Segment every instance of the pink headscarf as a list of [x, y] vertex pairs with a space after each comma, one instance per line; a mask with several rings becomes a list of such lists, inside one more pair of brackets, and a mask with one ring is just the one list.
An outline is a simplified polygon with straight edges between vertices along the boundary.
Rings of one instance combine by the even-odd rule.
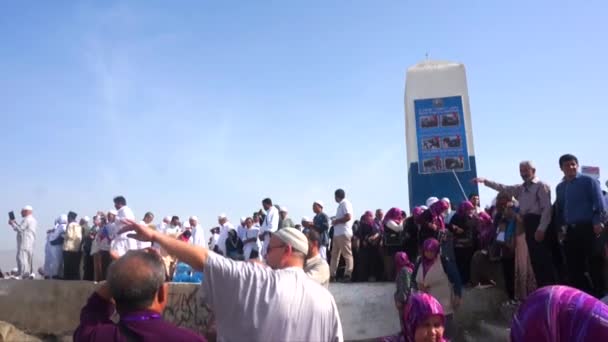
[[444, 230], [445, 228], [445, 224], [443, 214], [449, 207], [450, 206], [448, 202], [444, 200], [440, 200], [430, 206], [429, 210], [432, 216], [432, 222], [436, 225], [438, 230]]
[[469, 201], [463, 201], [459, 206], [458, 211], [457, 209], [457, 214], [461, 216], [466, 216], [468, 212], [468, 211], [476, 209], [475, 208], [475, 206]]
[[[403, 311], [403, 316], [404, 330], [403, 334], [406, 342], [414, 342], [416, 330], [420, 325], [432, 316], [439, 316], [445, 325], [445, 317], [443, 309], [440, 303], [431, 295], [424, 293], [412, 293], [407, 302]], [[442, 336], [441, 342], [447, 341]]]
[[[440, 245], [439, 241], [433, 238], [428, 238], [430, 239], [425, 240], [423, 244], [422, 267], [423, 265], [423, 275], [427, 275], [426, 274], [430, 268], [434, 263], [439, 255], [440, 249]], [[425, 252], [429, 252], [433, 253], [434, 257], [432, 259], [428, 259]]]
[[387, 223], [390, 220], [394, 220], [398, 225], [404, 218], [402, 214], [402, 210], [398, 208], [394, 207], [390, 209], [389, 210], [386, 214], [383, 221], [383, 225]]
[[407, 268], [409, 273], [413, 272], [414, 265], [409, 259], [408, 255], [404, 252], [397, 252], [394, 258], [395, 262], [396, 274], [400, 274], [399, 273], [403, 268]]

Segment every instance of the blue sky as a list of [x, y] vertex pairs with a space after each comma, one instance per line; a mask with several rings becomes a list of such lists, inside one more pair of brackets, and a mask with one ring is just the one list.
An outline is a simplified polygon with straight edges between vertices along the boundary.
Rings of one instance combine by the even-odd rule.
[[[378, 207], [408, 206], [403, 100], [406, 68], [425, 58], [462, 62], [466, 65], [479, 175], [509, 183], [519, 182], [518, 161], [528, 158], [537, 162], [539, 176], [555, 186], [561, 177], [556, 159], [565, 151], [578, 155], [581, 164], [598, 165], [608, 173], [608, 158], [598, 143], [604, 138], [608, 112], [599, 99], [606, 98], [608, 72], [605, 64], [608, 5], [601, 1], [565, 4], [553, 1], [515, 2], [312, 1], [184, 2], [125, 1], [53, 2], [36, 3], [4, 2], [0, 6], [0, 108], [4, 132], [0, 136], [0, 176], [3, 182], [0, 210], [7, 212], [31, 203], [40, 221], [38, 251], [43, 249], [44, 232], [58, 215], [71, 209], [83, 215], [110, 209], [113, 195], [124, 194], [138, 217], [149, 209], [158, 216], [197, 214], [208, 228], [223, 211], [235, 220], [259, 208], [261, 199], [268, 196], [289, 207], [293, 217], [311, 216], [310, 205], [316, 198], [326, 201], [329, 213], [334, 213], [333, 190], [343, 186], [358, 213]], [[0, 232], [0, 250], [14, 248], [14, 235], [8, 227]], [[481, 188], [482, 202], [490, 202], [494, 192]]]

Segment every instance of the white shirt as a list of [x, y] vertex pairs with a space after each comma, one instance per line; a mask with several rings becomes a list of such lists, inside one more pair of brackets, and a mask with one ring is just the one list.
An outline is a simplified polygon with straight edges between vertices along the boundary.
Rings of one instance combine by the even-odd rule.
[[273, 341], [324, 341], [339, 342], [343, 341], [343, 332], [338, 309], [332, 294], [307, 276], [301, 268], [291, 268], [276, 270], [249, 262], [236, 262], [213, 253], [209, 253], [204, 270], [205, 280], [202, 284], [203, 295], [212, 308], [216, 318], [218, 341]]
[[203, 247], [207, 248], [207, 243], [205, 240], [203, 228], [199, 225], [196, 225], [198, 226], [192, 228], [192, 235], [190, 239], [190, 243], [197, 246]]
[[246, 238], [247, 231], [247, 227], [242, 224], [237, 227], [237, 236], [238, 236], [240, 240], [244, 242]]
[[220, 251], [225, 255], [226, 253], [226, 241], [228, 237], [228, 234], [231, 229], [234, 229], [234, 227], [228, 220], [227, 222], [220, 226], [220, 233], [217, 245]]
[[261, 233], [270, 232], [272, 233], [277, 231], [279, 223], [279, 213], [275, 206], [271, 206], [271, 208], [267, 211], [267, 215], [261, 227]]
[[349, 237], [353, 237], [352, 225], [354, 217], [353, 212], [352, 204], [345, 198], [340, 202], [336, 212], [336, 219], [340, 219], [344, 217], [347, 213], [351, 215], [351, 219], [348, 222], [334, 225], [334, 236], [338, 236], [345, 235]]
[[[137, 240], [126, 237], [130, 232], [126, 232], [119, 235], [117, 233], [111, 243], [111, 250], [116, 252], [119, 256], [123, 256], [125, 254], [130, 250], [138, 249]], [[122, 221], [124, 219], [136, 220], [134, 214], [130, 208], [126, 206], [124, 206], [118, 210], [115, 222], [116, 233], [122, 229], [125, 225]]]

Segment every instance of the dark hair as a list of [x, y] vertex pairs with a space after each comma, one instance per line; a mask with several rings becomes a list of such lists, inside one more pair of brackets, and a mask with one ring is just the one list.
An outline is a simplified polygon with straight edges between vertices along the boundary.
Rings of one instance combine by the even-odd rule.
[[469, 200], [473, 197], [475, 196], [479, 196], [478, 193], [473, 192], [469, 194], [468, 198]]
[[77, 213], [76, 213], [72, 211], [70, 211], [67, 216], [68, 217], [68, 221], [71, 222], [75, 221], [77, 217]]
[[335, 197], [342, 199], [346, 198], [345, 197], [345, 191], [342, 189], [337, 189], [335, 192]]
[[559, 164], [560, 168], [562, 167], [564, 163], [571, 161], [575, 161], [578, 166], [578, 161], [577, 157], [571, 154], [563, 154], [559, 159]]
[[113, 201], [115, 204], [119, 204], [123, 206], [126, 206], [127, 204], [125, 197], [121, 196], [118, 196], [114, 198]]
[[179, 217], [177, 216], [172, 216], [171, 221], [178, 220], [179, 222]]
[[261, 202], [264, 204], [272, 206], [273, 204], [271, 199], [270, 198], [266, 198]]
[[318, 246], [322, 245], [321, 244], [321, 237], [319, 233], [313, 229], [307, 229], [305, 234], [309, 242], [310, 243], [314, 242]]
[[154, 214], [151, 212], [146, 212], [144, 216], [145, 217], [149, 216], [154, 217]]
[[259, 257], [259, 252], [257, 250], [253, 250], [250, 252], [249, 259], [258, 259]]
[[165, 278], [165, 269], [161, 259], [157, 254], [150, 253], [143, 250], [130, 251], [110, 265], [108, 272], [107, 281], [114, 300], [119, 311], [132, 311], [143, 310], [147, 308], [152, 304], [159, 289], [164, 284]]

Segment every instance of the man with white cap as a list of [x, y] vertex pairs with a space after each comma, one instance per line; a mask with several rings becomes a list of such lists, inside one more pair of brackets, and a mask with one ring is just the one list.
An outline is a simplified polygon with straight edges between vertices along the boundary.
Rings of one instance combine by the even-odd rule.
[[281, 206], [279, 210], [279, 222], [278, 229], [280, 229], [288, 227], [295, 227], [293, 221], [286, 215], [288, 215], [288, 211], [287, 207], [283, 206]]
[[279, 212], [273, 204], [271, 198], [265, 198], [262, 202], [264, 210], [266, 211], [266, 215], [261, 226], [260, 233], [260, 239], [263, 240], [262, 256], [266, 256], [267, 250], [271, 235], [278, 230], [279, 222]]
[[323, 211], [324, 205], [322, 201], [318, 200], [313, 203], [312, 209], [315, 214], [312, 222], [305, 218], [302, 221], [302, 225], [306, 228], [313, 229], [319, 234], [321, 239], [319, 247], [319, 254], [323, 260], [327, 260], [327, 247], [329, 244], [329, 218]]
[[17, 256], [16, 256], [18, 272], [18, 276], [29, 277], [33, 271], [33, 253], [37, 223], [36, 219], [32, 216], [33, 208], [27, 204], [21, 211], [23, 219], [20, 224], [14, 220], [10, 220], [9, 224], [17, 234]]
[[203, 271], [206, 279], [202, 284], [205, 300], [213, 309], [217, 323], [217, 335], [219, 341], [239, 341], [245, 338], [249, 341], [343, 341], [343, 333], [337, 306], [331, 293], [304, 274], [303, 268], [308, 250], [307, 236], [294, 228], [284, 228], [272, 234], [267, 250], [267, 262], [270, 267], [262, 267], [254, 263], [233, 261], [214, 253], [210, 253], [208, 249], [190, 245], [170, 238], [130, 221], [129, 229], [136, 232], [135, 237], [146, 241], [156, 241], [163, 247], [196, 270]]
[[189, 218], [189, 222], [191, 229], [192, 235], [190, 239], [191, 244], [196, 245], [202, 247], [206, 247], [206, 242], [205, 240], [203, 228], [200, 226], [198, 217], [196, 216], [192, 216]]
[[228, 238], [228, 234], [230, 230], [234, 229], [234, 227], [229, 221], [225, 214], [221, 213], [218, 217], [218, 223], [220, 226], [220, 233], [218, 241], [216, 246], [217, 246], [222, 255], [226, 255], [226, 241]]

